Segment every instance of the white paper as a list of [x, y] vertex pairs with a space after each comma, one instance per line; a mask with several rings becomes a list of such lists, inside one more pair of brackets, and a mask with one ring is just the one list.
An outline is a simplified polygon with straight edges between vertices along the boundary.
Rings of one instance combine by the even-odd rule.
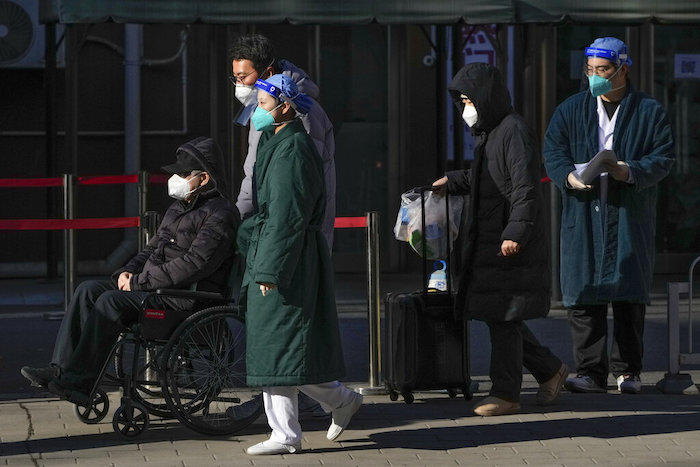
[[606, 161], [617, 163], [617, 160], [614, 151], [605, 149], [599, 152], [587, 163], [579, 164], [575, 164], [575, 174], [579, 180], [588, 185], [592, 183], [595, 178], [603, 173], [606, 173], [604, 163]]

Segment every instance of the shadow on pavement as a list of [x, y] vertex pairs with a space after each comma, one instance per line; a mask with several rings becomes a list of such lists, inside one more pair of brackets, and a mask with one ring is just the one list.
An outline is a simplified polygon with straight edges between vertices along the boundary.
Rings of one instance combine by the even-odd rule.
[[[235, 434], [227, 437], [214, 437], [201, 434], [192, 431], [175, 421], [152, 421], [147, 431], [139, 437], [132, 440], [127, 440], [112, 432], [53, 437], [40, 439], [32, 439], [25, 441], [4, 443], [0, 444], [0, 457], [27, 454], [47, 453], [61, 451], [75, 451], [101, 449], [109, 450], [109, 448], [127, 445], [190, 440], [225, 440], [236, 443], [240, 441]], [[269, 431], [268, 425], [257, 423], [245, 429], [242, 434], [249, 435], [265, 433]], [[111, 430], [111, 423], [102, 422], [103, 430]]]
[[[347, 451], [361, 451], [394, 448], [420, 449], [438, 451], [487, 445], [568, 438], [607, 439], [700, 431], [700, 398], [693, 396], [662, 395], [651, 386], [645, 386], [642, 394], [633, 396], [610, 393], [603, 395], [588, 395], [563, 393], [557, 406], [539, 407], [534, 404], [534, 394], [527, 394], [522, 398], [523, 408], [521, 414], [504, 417], [501, 424], [496, 417], [485, 419], [471, 415], [472, 402], [457, 398], [453, 399], [417, 394], [414, 404], [383, 402], [365, 404], [353, 420], [339, 448], [304, 449], [303, 453], [317, 453]], [[214, 439], [241, 442], [236, 436], [217, 438], [198, 434], [173, 421], [154, 421], [144, 435], [134, 440], [124, 440], [113, 432], [48, 438], [0, 444], [0, 456], [41, 453], [102, 449], [137, 443], [144, 445], [150, 443]], [[269, 429], [263, 419], [241, 432], [240, 436], [267, 434]], [[302, 422], [304, 431], [326, 431], [328, 420], [311, 420]], [[110, 425], [103, 422], [104, 429], [111, 429]]]
[[682, 414], [654, 414], [617, 416], [613, 418], [607, 416], [579, 419], [527, 421], [473, 426], [463, 426], [415, 429], [401, 431], [400, 435], [390, 432], [370, 433], [369, 438], [377, 449], [400, 448], [435, 450], [445, 450], [496, 444], [520, 443], [530, 441], [540, 441], [553, 439], [585, 437], [601, 439], [609, 439], [700, 430], [700, 418], [697, 412]]

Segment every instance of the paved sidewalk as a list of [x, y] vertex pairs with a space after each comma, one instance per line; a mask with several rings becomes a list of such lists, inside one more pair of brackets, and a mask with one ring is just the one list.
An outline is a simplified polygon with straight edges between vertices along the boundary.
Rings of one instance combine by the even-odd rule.
[[[652, 386], [664, 374], [655, 372], [643, 374], [644, 392], [639, 395], [621, 395], [611, 389], [606, 395], [584, 395], [563, 393], [557, 405], [545, 408], [534, 405], [536, 384], [529, 374], [524, 382], [523, 411], [518, 415], [484, 418], [471, 414], [472, 402], [438, 393], [420, 393], [413, 404], [391, 402], [387, 396], [370, 396], [337, 443], [324, 439], [328, 421], [304, 422], [303, 452], [295, 455], [247, 456], [244, 448], [266, 439], [268, 430], [264, 417], [237, 436], [217, 438], [197, 434], [173, 421], [153, 419], [149, 430], [135, 441], [124, 441], [112, 431], [111, 418], [119, 400], [116, 392], [111, 394], [110, 414], [100, 424], [84, 425], [74, 416], [72, 404], [51, 398], [0, 401], [0, 465], [54, 466], [75, 465], [106, 466], [139, 466], [337, 465], [350, 466], [407, 465], [411, 466], [474, 465], [482, 466], [549, 465], [700, 465], [700, 396], [663, 395]], [[481, 387], [474, 400], [480, 399], [488, 388], [486, 378], [479, 378]], [[690, 372], [697, 383], [700, 372]]]

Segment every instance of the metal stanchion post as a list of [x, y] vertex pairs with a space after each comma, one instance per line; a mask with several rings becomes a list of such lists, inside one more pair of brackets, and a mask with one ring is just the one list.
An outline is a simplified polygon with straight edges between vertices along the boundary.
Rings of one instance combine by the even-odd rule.
[[366, 251], [368, 286], [368, 319], [369, 341], [369, 386], [360, 388], [360, 393], [367, 395], [378, 394], [386, 394], [386, 388], [381, 385], [381, 373], [380, 306], [379, 269], [379, 213], [369, 211], [366, 215], [367, 222], [366, 233]]
[[697, 394], [698, 390], [694, 383], [690, 374], [684, 373], [680, 373], [680, 360], [681, 356], [679, 339], [680, 335], [680, 319], [679, 315], [680, 305], [680, 295], [688, 293], [688, 282], [669, 282], [667, 285], [667, 308], [668, 350], [669, 356], [668, 371], [661, 380], [656, 383], [656, 388], [660, 391], [667, 394]]
[[[75, 261], [76, 257], [75, 250], [75, 232], [72, 228], [64, 230], [64, 310], [66, 310], [72, 298], [75, 287], [76, 276]], [[64, 174], [63, 178], [64, 198], [64, 219], [74, 219], [75, 215], [75, 202], [74, 189], [75, 191], [74, 176], [71, 174]]]
[[139, 251], [142, 251], [147, 242], [144, 225], [147, 206], [148, 180], [148, 172], [143, 170], [139, 172], [138, 181], [138, 214], [141, 221], [138, 230], [138, 245]]

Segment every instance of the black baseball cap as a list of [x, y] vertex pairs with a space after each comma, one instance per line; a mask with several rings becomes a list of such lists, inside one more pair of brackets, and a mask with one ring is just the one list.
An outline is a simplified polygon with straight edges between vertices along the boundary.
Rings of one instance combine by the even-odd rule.
[[178, 174], [189, 173], [194, 170], [200, 170], [204, 171], [204, 168], [198, 160], [188, 152], [180, 150], [176, 154], [176, 162], [170, 165], [162, 166], [163, 171], [173, 174]]

